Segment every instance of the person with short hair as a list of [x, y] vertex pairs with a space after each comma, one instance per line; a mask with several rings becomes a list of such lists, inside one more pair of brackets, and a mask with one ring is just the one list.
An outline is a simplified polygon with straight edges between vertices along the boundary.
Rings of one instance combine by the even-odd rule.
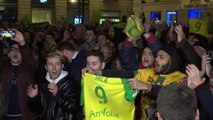
[[88, 73], [101, 75], [102, 74], [102, 70], [104, 69], [106, 63], [104, 61], [104, 56], [102, 52], [98, 50], [90, 50], [92, 51], [88, 52], [86, 61], [87, 61], [86, 67], [83, 69], [82, 68], [82, 73], [88, 72]]
[[15, 37], [8, 38], [8, 42], [10, 43], [10, 47], [8, 52], [7, 54], [8, 58], [4, 59], [3, 55], [1, 53], [3, 52], [0, 52], [0, 67], [1, 65], [0, 74], [0, 83], [2, 87], [2, 91], [1, 91], [3, 96], [1, 96], [3, 104], [5, 109], [4, 116], [3, 120], [28, 120], [32, 119], [33, 120], [35, 119], [37, 115], [30, 110], [27, 103], [28, 99], [26, 92], [29, 84], [31, 84], [35, 82], [35, 80], [36, 60], [35, 60], [32, 52], [29, 46], [25, 41], [23, 34], [19, 31], [15, 29], [11, 29], [15, 32]]
[[86, 65], [86, 58], [87, 52], [82, 50], [79, 50], [75, 45], [75, 44], [68, 41], [63, 41], [59, 43], [58, 43], [56, 48], [56, 52], [65, 57], [69, 64], [69, 65], [66, 66], [67, 71], [70, 73], [79, 84], [80, 86], [81, 84], [81, 71]]
[[68, 72], [63, 70], [64, 64], [62, 63], [62, 59], [60, 55], [56, 53], [49, 53], [46, 58], [46, 62], [45, 67], [47, 71], [47, 73], [45, 77], [45, 81], [44, 83], [40, 85], [34, 84], [29, 85], [27, 92], [28, 96], [30, 97], [29, 102], [29, 106], [30, 104], [31, 108], [40, 113], [38, 120], [42, 120], [77, 120], [75, 119], [76, 111], [80, 110], [80, 105], [79, 101], [80, 97], [80, 88], [77, 83], [77, 82], [73, 80], [72, 76], [69, 75]]
[[169, 85], [161, 88], [161, 89], [159, 92], [157, 99], [157, 108], [158, 120], [199, 120], [199, 113], [197, 105], [197, 99], [194, 91], [187, 87], [188, 86], [183, 86], [179, 84], [175, 83], [173, 83]]
[[96, 43], [96, 35], [95, 28], [91, 27], [87, 27], [86, 33], [85, 36], [85, 42], [79, 46], [80, 50], [90, 51], [91, 50], [97, 49], [98, 47]]

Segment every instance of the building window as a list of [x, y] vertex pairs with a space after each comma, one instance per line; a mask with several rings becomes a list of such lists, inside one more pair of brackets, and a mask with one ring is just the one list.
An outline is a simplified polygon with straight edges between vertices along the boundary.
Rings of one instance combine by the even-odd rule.
[[161, 20], [161, 11], [152, 11], [150, 14], [150, 20]]
[[192, 10], [188, 10], [188, 18], [190, 19], [197, 18], [202, 19], [204, 15], [204, 10], [202, 9], [190, 9]]
[[31, 3], [34, 5], [55, 5], [55, 0], [31, 0]]

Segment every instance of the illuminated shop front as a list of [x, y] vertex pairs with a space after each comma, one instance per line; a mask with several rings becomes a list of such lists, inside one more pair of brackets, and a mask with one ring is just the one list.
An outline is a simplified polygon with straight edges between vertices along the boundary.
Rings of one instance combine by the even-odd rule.
[[54, 18], [53, 17], [55, 13], [55, 0], [31, 0], [32, 6], [32, 23], [47, 22], [49, 22], [50, 24], [56, 19]]
[[156, 21], [161, 22], [165, 22], [167, 25], [168, 26], [173, 22], [179, 23], [188, 24], [188, 20], [192, 18], [204, 19], [208, 19], [212, 17], [213, 15], [213, 0], [140, 0], [133, 0], [133, 9], [136, 9], [144, 12], [147, 20], [149, 20], [153, 19]]

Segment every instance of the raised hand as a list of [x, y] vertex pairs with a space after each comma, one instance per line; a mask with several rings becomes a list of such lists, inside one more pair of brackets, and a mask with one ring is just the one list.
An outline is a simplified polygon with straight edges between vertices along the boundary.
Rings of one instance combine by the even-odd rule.
[[49, 91], [54, 95], [52, 96], [56, 96], [58, 90], [58, 86], [54, 83], [49, 83], [48, 86]]
[[13, 37], [11, 37], [11, 39], [17, 42], [21, 45], [25, 45], [25, 41], [22, 33], [16, 29], [10, 29], [15, 32], [15, 36]]
[[186, 72], [188, 76], [187, 84], [188, 86], [189, 87], [193, 89], [199, 84], [205, 80], [201, 78], [201, 74], [198, 68], [193, 64], [189, 64], [188, 66], [187, 64], [186, 71]]
[[175, 32], [177, 33], [177, 39], [176, 43], [178, 43], [185, 39], [186, 37], [185, 38], [185, 33], [184, 33], [181, 25], [177, 25], [175, 28]]
[[35, 83], [35, 85], [31, 84], [28, 86], [27, 93], [27, 95], [31, 98], [36, 97], [34, 96], [38, 95], [38, 87]]
[[82, 74], [87, 73], [89, 73], [89, 69], [90, 68], [86, 67], [81, 70]]

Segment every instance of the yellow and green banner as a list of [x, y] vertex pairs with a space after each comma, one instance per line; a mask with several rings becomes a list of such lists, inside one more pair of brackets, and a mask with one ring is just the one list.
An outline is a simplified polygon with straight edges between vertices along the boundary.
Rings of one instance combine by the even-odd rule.
[[96, 75], [85, 73], [82, 78], [82, 95], [81, 101], [84, 106], [85, 112], [85, 119], [88, 120], [133, 120], [134, 118], [134, 110], [135, 112], [134, 99], [139, 91], [136, 90], [132, 90], [127, 81], [127, 79], [121, 78], [113, 78]]
[[144, 27], [143, 27], [141, 19], [134, 15], [131, 15], [128, 19], [127, 23], [123, 31], [128, 37], [134, 40], [140, 39], [141, 37], [141, 35], [144, 31]]
[[197, 19], [189, 19], [189, 32], [200, 34], [206, 37], [207, 37], [211, 36], [209, 35], [207, 29], [208, 25], [208, 21], [207, 20]]

